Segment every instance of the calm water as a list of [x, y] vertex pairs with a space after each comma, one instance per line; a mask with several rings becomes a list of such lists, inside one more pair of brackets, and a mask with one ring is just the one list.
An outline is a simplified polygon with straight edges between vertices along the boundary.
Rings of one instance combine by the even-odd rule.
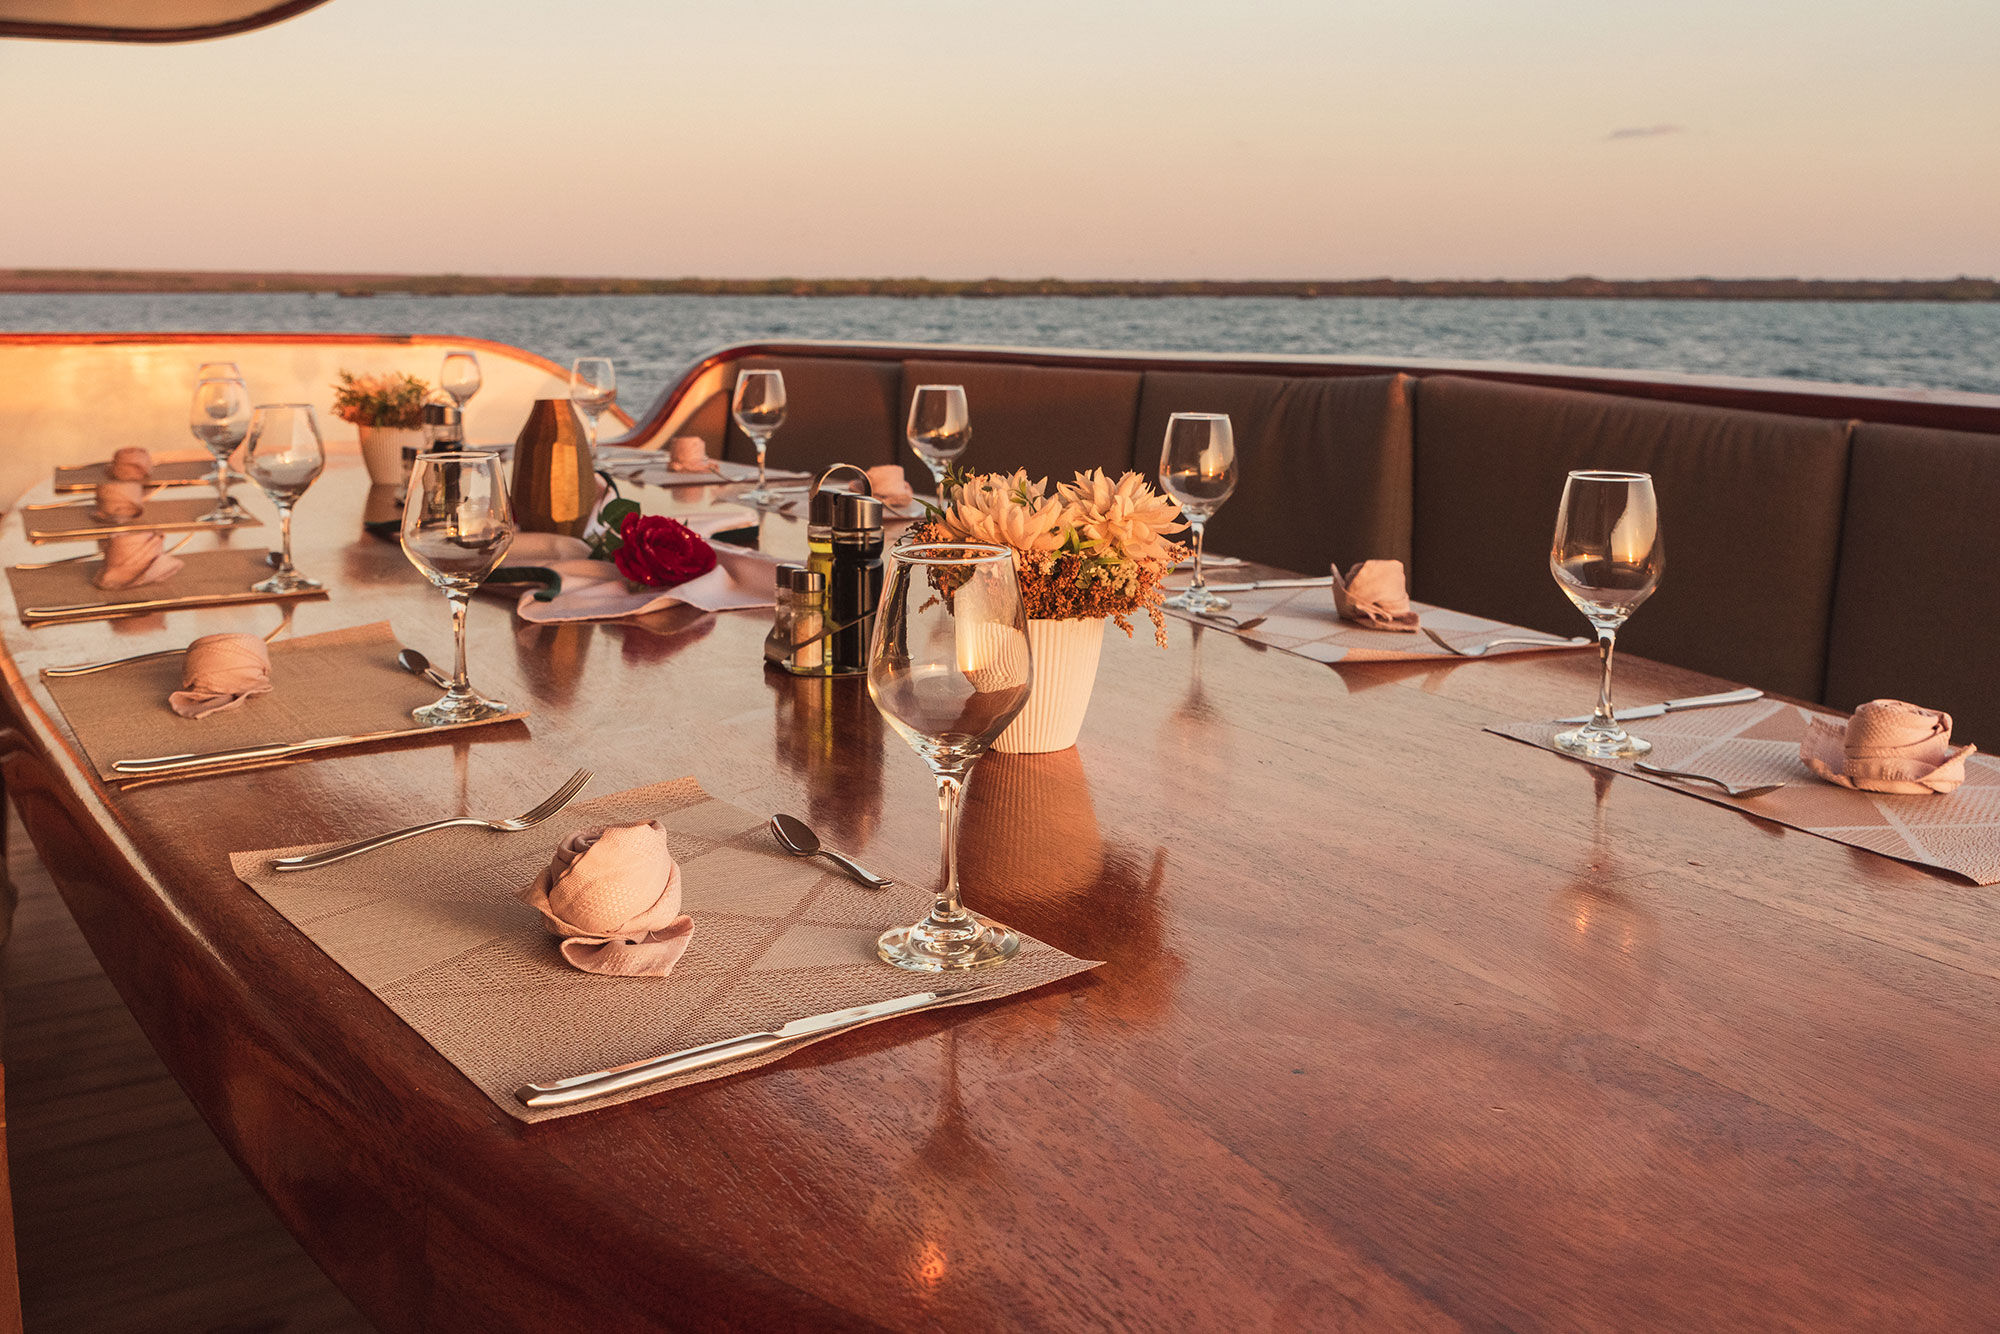
[[524, 347], [565, 365], [581, 354], [608, 355], [616, 359], [621, 401], [635, 410], [649, 404], [699, 355], [729, 343], [775, 337], [983, 343], [1090, 349], [1364, 354], [1397, 357], [1465, 358], [1806, 379], [1875, 385], [2000, 393], [2000, 305], [1496, 300], [1459, 299], [961, 298], [509, 297], [341, 299], [330, 295], [0, 295], [0, 331], [341, 331], [479, 336]]

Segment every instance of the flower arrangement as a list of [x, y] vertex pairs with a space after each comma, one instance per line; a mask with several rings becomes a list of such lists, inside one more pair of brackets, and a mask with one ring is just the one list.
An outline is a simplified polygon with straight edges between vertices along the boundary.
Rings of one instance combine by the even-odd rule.
[[592, 546], [593, 557], [610, 560], [632, 587], [673, 588], [714, 569], [719, 561], [711, 544], [684, 524], [668, 517], [643, 515], [635, 502], [616, 498], [605, 505], [597, 520], [603, 526]]
[[945, 507], [927, 506], [927, 517], [913, 528], [906, 541], [974, 541], [1011, 548], [1028, 617], [1054, 620], [1109, 618], [1130, 636], [1134, 632], [1128, 617], [1143, 610], [1154, 626], [1156, 643], [1165, 646], [1162, 578], [1188, 553], [1167, 535], [1185, 527], [1178, 504], [1156, 492], [1139, 474], [1128, 472], [1115, 480], [1094, 469], [1050, 490], [1047, 480], [1030, 481], [1025, 471], [948, 478]]
[[344, 370], [338, 373], [333, 404], [334, 415], [360, 427], [419, 428], [423, 425], [422, 410], [431, 390], [427, 382], [400, 372], [358, 376]]

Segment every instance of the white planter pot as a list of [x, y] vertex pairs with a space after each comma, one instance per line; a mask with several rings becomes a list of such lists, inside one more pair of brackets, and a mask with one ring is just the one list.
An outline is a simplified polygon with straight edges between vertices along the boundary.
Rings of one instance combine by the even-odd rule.
[[1002, 753], [1042, 753], [1067, 749], [1075, 744], [1088, 708], [1101, 653], [1105, 620], [1101, 619], [1028, 620], [1028, 636], [1033, 667], [1032, 683], [1028, 703], [993, 745]]
[[401, 428], [359, 425], [360, 448], [371, 482], [378, 485], [401, 483], [403, 450], [408, 447], [422, 453], [426, 446], [425, 432], [420, 428]]

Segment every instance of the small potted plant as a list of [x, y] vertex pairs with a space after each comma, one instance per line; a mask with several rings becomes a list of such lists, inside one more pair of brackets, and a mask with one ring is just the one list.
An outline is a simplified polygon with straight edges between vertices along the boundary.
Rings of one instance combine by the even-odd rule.
[[334, 415], [357, 426], [362, 454], [372, 483], [397, 484], [402, 480], [402, 458], [406, 447], [420, 453], [425, 447], [422, 411], [431, 389], [427, 382], [400, 372], [358, 376], [345, 370], [339, 372], [333, 404]]
[[905, 541], [979, 541], [1011, 548], [1027, 615], [1033, 678], [1028, 702], [993, 747], [1005, 753], [1038, 753], [1068, 749], [1079, 735], [1092, 691], [1107, 619], [1132, 635], [1130, 616], [1143, 611], [1154, 625], [1156, 643], [1165, 646], [1162, 579], [1187, 552], [1166, 535], [1186, 527], [1178, 505], [1129, 471], [1115, 480], [1094, 469], [1056, 487], [1051, 496], [1047, 480], [1030, 481], [1024, 471], [947, 479], [945, 507], [932, 507]]

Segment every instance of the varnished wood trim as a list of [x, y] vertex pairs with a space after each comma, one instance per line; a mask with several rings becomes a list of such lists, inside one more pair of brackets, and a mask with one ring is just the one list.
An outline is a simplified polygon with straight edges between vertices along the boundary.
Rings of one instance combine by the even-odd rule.
[[56, 40], [157, 44], [180, 43], [223, 37], [270, 26], [318, 7], [327, 0], [284, 0], [279, 3], [240, 18], [221, 23], [157, 28], [0, 20], [0, 36]]

